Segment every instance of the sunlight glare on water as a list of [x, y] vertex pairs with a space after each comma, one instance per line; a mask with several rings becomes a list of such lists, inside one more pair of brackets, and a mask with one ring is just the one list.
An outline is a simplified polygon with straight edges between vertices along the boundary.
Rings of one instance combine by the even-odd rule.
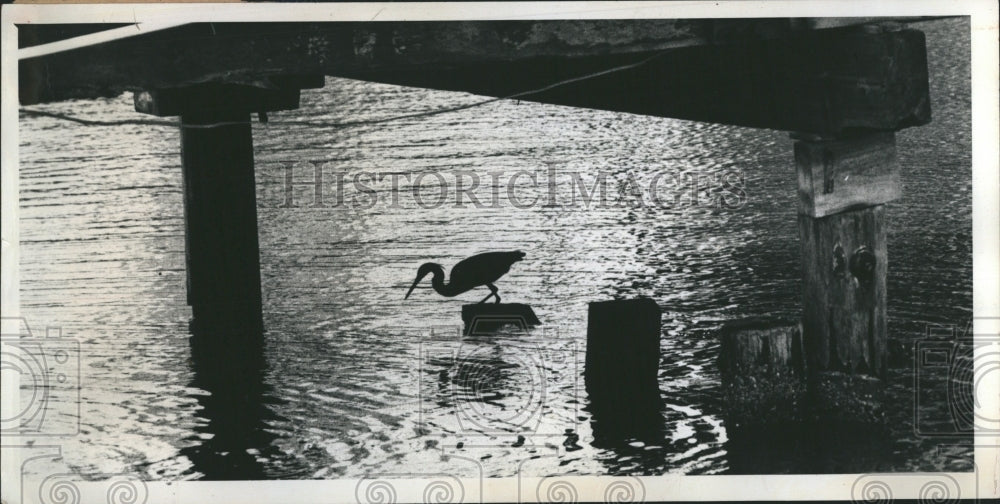
[[[336, 122], [384, 117], [478, 101], [470, 95], [329, 78], [324, 88], [303, 91], [301, 109], [272, 114], [271, 123], [254, 125], [266, 349], [260, 412], [239, 457], [244, 475], [268, 478], [320, 478], [436, 474], [480, 475], [719, 473], [734, 469], [718, 397], [716, 330], [726, 321], [755, 316], [795, 319], [799, 312], [799, 258], [792, 142], [785, 133], [512, 101], [444, 114], [341, 129], [280, 125], [281, 120]], [[82, 432], [65, 443], [63, 463], [87, 477], [137, 471], [152, 479], [219, 478], [202, 460], [237, 456], [213, 446], [211, 395], [195, 384], [188, 339], [179, 132], [171, 128], [139, 126], [87, 127], [47, 118], [20, 120], [22, 311], [38, 326], [61, 326], [64, 335], [81, 341]], [[894, 351], [904, 354], [926, 324], [964, 324], [971, 315], [971, 188], [969, 111], [968, 24], [961, 19], [918, 23], [928, 34], [934, 123], [898, 134], [905, 197], [889, 206], [889, 317]], [[664, 438], [593, 444], [602, 426], [591, 422], [582, 378], [588, 301], [653, 297], [663, 310], [660, 380]], [[433, 202], [442, 172], [453, 203], [456, 171], [475, 171], [485, 182], [475, 193], [486, 200], [495, 188], [486, 174], [497, 171], [504, 186], [518, 170], [557, 177], [556, 196], [565, 203], [571, 197], [573, 173], [591, 185], [599, 173], [607, 174], [610, 188], [632, 175], [644, 187], [658, 173], [708, 177], [742, 173], [747, 204], [737, 208], [709, 204], [635, 208], [562, 208], [546, 204], [547, 187], [524, 178], [512, 181], [519, 199], [540, 203], [522, 208], [502, 196], [496, 208], [423, 208], [413, 198], [413, 179], [425, 173], [419, 191]], [[504, 301], [530, 303], [545, 325], [529, 333], [463, 340], [458, 338], [460, 305], [480, 300], [486, 289], [446, 300], [424, 286], [402, 299], [420, 264], [431, 260], [449, 268], [464, 257], [489, 250], [522, 250], [528, 257], [497, 283]], [[895, 407], [894, 448], [876, 460], [844, 461], [835, 470], [968, 470], [970, 447], [947, 459], [930, 441], [913, 438], [910, 369], [898, 364], [889, 377]], [[373, 184], [376, 205], [312, 205], [312, 163], [323, 164], [326, 176], [367, 172], [410, 175], [394, 191], [386, 181]], [[62, 102], [37, 107], [102, 121], [135, 118], [130, 93], [115, 99]], [[794, 472], [796, 457], [761, 465], [759, 471]], [[295, 200], [285, 208], [285, 169], [294, 164]], [[346, 201], [371, 195], [346, 188]]]

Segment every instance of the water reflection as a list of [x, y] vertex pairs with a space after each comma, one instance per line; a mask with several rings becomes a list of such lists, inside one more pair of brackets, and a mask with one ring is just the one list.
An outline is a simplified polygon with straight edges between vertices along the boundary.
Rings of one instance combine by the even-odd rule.
[[[22, 309], [52, 323], [73, 322], [88, 349], [81, 358], [89, 382], [82, 392], [84, 433], [67, 441], [64, 453], [81, 473], [149, 466], [152, 478], [359, 477], [378, 471], [453, 471], [457, 465], [434, 448], [464, 442], [487, 476], [515, 476], [520, 461], [554, 447], [560, 451], [524, 474], [635, 474], [800, 471], [815, 443], [852, 438], [729, 435], [718, 404], [717, 329], [726, 321], [753, 316], [796, 318], [800, 309], [795, 187], [791, 142], [783, 133], [513, 102], [497, 102], [484, 108], [318, 134], [305, 127], [254, 124], [262, 277], [268, 344], [262, 349], [236, 334], [236, 344], [217, 352], [196, 352], [192, 368], [182, 365], [188, 352], [184, 295], [183, 202], [178, 131], [161, 128], [90, 128], [42, 118], [21, 120]], [[891, 342], [905, 355], [930, 324], [951, 324], [971, 317], [972, 279], [968, 19], [919, 22], [927, 36], [935, 122], [897, 135], [905, 193], [891, 208], [888, 291]], [[659, 173], [710, 177], [736, 170], [746, 175], [746, 205], [739, 209], [683, 204], [662, 208], [422, 208], [410, 199], [369, 208], [311, 207], [313, 170], [296, 172], [296, 207], [284, 208], [285, 164], [314, 159], [349, 177], [362, 170], [415, 177], [458, 170], [540, 172], [552, 164], [559, 171], [558, 201], [568, 201], [571, 175], [581, 175], [589, 188], [599, 172], [617, 181], [631, 172], [644, 187]], [[588, 412], [582, 377], [587, 302], [639, 295], [655, 298], [663, 311], [660, 374], [662, 435], [640, 428], [629, 433]], [[459, 324], [461, 305], [482, 297], [402, 299], [414, 269], [431, 256], [448, 265], [480, 251], [523, 249], [530, 258], [504, 279], [504, 301], [530, 302], [541, 320], [561, 335], [443, 343], [422, 340], [439, 324]], [[341, 122], [465, 104], [477, 97], [339, 79], [303, 94], [302, 107], [275, 119]], [[914, 436], [913, 363], [899, 359], [889, 385], [892, 445], [882, 453], [883, 470], [966, 471], [971, 468], [971, 434], [964, 447], [946, 448], [963, 459], [943, 459], [940, 438]], [[111, 100], [84, 100], [45, 105], [44, 110], [109, 121], [135, 118], [130, 94]], [[920, 389], [937, 409], [918, 414], [922, 422], [948, 418], [946, 376]], [[691, 198], [685, 187], [661, 186], [663, 198]], [[578, 451], [561, 450], [569, 428], [579, 434]], [[479, 449], [471, 446], [477, 423], [501, 432], [478, 437]], [[527, 200], [546, 197], [542, 185], [517, 192]], [[545, 399], [533, 417], [511, 417], [510, 411], [533, 410], [541, 393]], [[858, 459], [860, 472], [865, 445], [842, 450]], [[234, 351], [252, 350], [255, 359], [233, 359]], [[428, 176], [425, 194], [434, 197], [436, 177]], [[392, 201], [383, 184], [376, 186], [380, 201]]]
[[501, 342], [485, 338], [471, 338], [462, 341], [448, 357], [431, 359], [429, 362], [437, 375], [437, 404], [442, 407], [453, 408], [461, 430], [466, 432], [487, 433], [533, 431], [537, 425], [546, 396], [548, 386], [545, 366], [532, 344], [504, 338]]
[[655, 474], [654, 468], [663, 467], [667, 455], [662, 449], [668, 436], [662, 409], [648, 405], [630, 408], [626, 410], [619, 409], [595, 408], [592, 403], [589, 409], [591, 416], [590, 424], [593, 434], [592, 446], [614, 452], [617, 456], [609, 460], [613, 470], [619, 468], [623, 460], [641, 459], [642, 474]]
[[739, 428], [729, 427], [726, 448], [730, 474], [755, 474], [768, 473], [805, 474], [863, 472], [883, 472], [887, 465], [886, 459], [892, 452], [892, 441], [887, 428], [876, 425], [850, 425], [842, 423], [824, 422], [790, 423], [756, 428]]
[[203, 442], [180, 450], [193, 464], [192, 470], [201, 474], [202, 478], [213, 480], [263, 479], [268, 473], [266, 468], [279, 454], [271, 445], [276, 436], [267, 429], [266, 421], [277, 419], [267, 404], [273, 401], [271, 387], [264, 382], [267, 366], [263, 350], [263, 336], [260, 331], [231, 329], [211, 330], [192, 324], [191, 358], [194, 374], [192, 385], [208, 393], [197, 398], [201, 409], [197, 414], [206, 422], [195, 428]]

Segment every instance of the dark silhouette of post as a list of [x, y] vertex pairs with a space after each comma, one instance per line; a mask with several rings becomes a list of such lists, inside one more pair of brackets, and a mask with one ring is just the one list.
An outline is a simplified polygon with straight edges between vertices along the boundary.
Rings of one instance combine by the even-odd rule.
[[648, 298], [594, 302], [589, 304], [585, 369], [585, 385], [590, 401], [590, 409], [604, 426], [614, 427], [614, 431], [648, 430], [650, 421], [662, 407], [659, 390], [658, 375], [660, 356], [661, 312], [656, 302]]
[[276, 76], [270, 78], [270, 87], [212, 83], [135, 93], [136, 111], [162, 116], [181, 116], [181, 133], [184, 194], [185, 238], [187, 277], [187, 302], [192, 307], [194, 336], [223, 348], [248, 343], [246, 339], [259, 338], [263, 330], [262, 305], [251, 114], [297, 108], [300, 88], [322, 86], [323, 76]]
[[183, 129], [181, 133], [184, 187], [188, 302], [192, 309], [194, 323], [206, 327], [225, 327], [232, 324], [253, 329], [262, 329], [260, 274], [252, 136], [249, 113], [238, 111], [192, 111], [182, 115]]

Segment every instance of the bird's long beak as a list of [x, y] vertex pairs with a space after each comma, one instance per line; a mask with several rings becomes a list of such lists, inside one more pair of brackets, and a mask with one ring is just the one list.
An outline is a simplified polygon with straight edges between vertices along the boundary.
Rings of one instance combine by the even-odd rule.
[[413, 283], [409, 289], [404, 299], [408, 299], [408, 298], [415, 288], [419, 283], [427, 274], [426, 272], [418, 275]]

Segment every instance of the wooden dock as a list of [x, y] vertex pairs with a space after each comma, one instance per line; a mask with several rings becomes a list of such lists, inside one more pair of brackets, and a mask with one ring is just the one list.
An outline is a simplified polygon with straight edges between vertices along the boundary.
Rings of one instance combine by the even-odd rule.
[[[886, 337], [886, 241], [884, 204], [900, 197], [894, 132], [931, 121], [924, 34], [896, 20], [841, 19], [413, 22], [347, 23], [198, 23], [20, 61], [20, 98], [23, 105], [82, 97], [111, 96], [133, 90], [136, 110], [158, 116], [179, 116], [183, 125], [223, 124], [212, 128], [185, 128], [182, 136], [189, 301], [197, 327], [259, 333], [262, 328], [252, 141], [250, 114], [297, 108], [300, 89], [323, 86], [325, 75], [562, 105], [789, 131], [797, 138], [795, 153], [800, 195], [799, 224], [804, 271], [802, 337], [809, 383], [819, 386], [842, 374], [878, 377], [884, 372]], [[20, 26], [22, 48], [65, 38], [67, 28], [55, 26]], [[98, 28], [76, 27], [77, 35]], [[727, 336], [739, 346], [739, 334]]]

